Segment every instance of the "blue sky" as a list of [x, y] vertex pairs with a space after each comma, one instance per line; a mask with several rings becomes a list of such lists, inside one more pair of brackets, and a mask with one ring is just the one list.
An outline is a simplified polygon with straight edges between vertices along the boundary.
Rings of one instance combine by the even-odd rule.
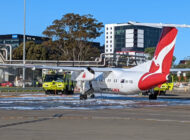
[[[26, 26], [26, 33], [32, 35], [37, 35], [42, 36], [42, 33], [49, 24], [50, 26], [53, 20], [61, 18], [61, 16], [67, 13], [77, 13], [82, 15], [85, 14], [91, 14], [99, 21], [103, 22], [104, 24], [115, 23], [124, 23], [130, 21], [146, 22], [155, 23], [161, 23], [186, 24], [190, 24], [190, 0], [161, 0], [157, 1], [153, 0], [92, 0], [94, 1], [88, 0], [26, 0], [27, 15]], [[23, 6], [24, 0], [1, 0], [0, 15], [0, 34], [6, 34], [23, 33]], [[189, 43], [190, 37], [190, 29], [186, 28], [179, 28], [177, 40], [176, 47], [174, 54], [177, 58], [177, 62], [187, 56], [190, 56], [190, 47]], [[104, 45], [104, 34], [96, 40], [94, 41], [99, 41]]]

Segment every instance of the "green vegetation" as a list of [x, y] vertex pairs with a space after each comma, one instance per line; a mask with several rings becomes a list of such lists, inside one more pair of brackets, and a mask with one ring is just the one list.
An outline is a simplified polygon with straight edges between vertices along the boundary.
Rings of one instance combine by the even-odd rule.
[[[174, 68], [190, 68], [190, 61], [186, 61], [186, 63], [184, 64], [179, 64], [174, 66]], [[187, 81], [185, 82], [188, 82], [190, 78], [190, 72], [184, 72], [186, 73], [186, 77]], [[185, 81], [185, 79], [182, 75], [181, 73], [181, 81]], [[178, 76], [175, 76], [176, 82], [178, 78], [176, 77]]]
[[[48, 26], [43, 33], [46, 36], [52, 39], [41, 44], [36, 44], [33, 42], [27, 42], [26, 45], [26, 59], [31, 60], [74, 60], [78, 61], [89, 60], [93, 57], [97, 57], [101, 54], [100, 53], [99, 49], [92, 47], [92, 45], [90, 42], [98, 37], [102, 34], [101, 30], [103, 26], [103, 22], [99, 22], [91, 15], [82, 15], [71, 13], [64, 15], [61, 19], [57, 19], [53, 21], [52, 25]], [[22, 59], [23, 53], [22, 55], [22, 51], [23, 45], [21, 44], [20, 46], [13, 51], [13, 59], [18, 59], [16, 60]]]
[[146, 52], [144, 53], [151, 55], [147, 58], [150, 60], [153, 58], [154, 54], [156, 48], [154, 47], [148, 47], [150, 48], [146, 48], [144, 52]]
[[42, 87], [28, 87], [24, 88], [16, 87], [0, 87], [0, 92], [43, 92], [44, 91]]

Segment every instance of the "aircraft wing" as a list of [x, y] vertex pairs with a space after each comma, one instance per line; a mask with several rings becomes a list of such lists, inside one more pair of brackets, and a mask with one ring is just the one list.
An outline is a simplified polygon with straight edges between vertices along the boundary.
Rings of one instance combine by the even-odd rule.
[[[90, 69], [87, 67], [67, 67], [55, 66], [39, 65], [23, 64], [0, 64], [0, 67], [7, 67], [20, 68], [24, 68], [39, 69], [52, 69], [57, 70], [72, 71], [83, 71], [88, 70]], [[93, 68], [89, 68], [91, 69], [96, 72], [112, 72], [113, 70], [113, 68], [101, 68], [91, 67]]]
[[[31, 68], [32, 70], [39, 69], [44, 69], [59, 70], [68, 71], [72, 72], [71, 77], [72, 80], [80, 81], [80, 80], [84, 81], [88, 81], [93, 80], [95, 76], [95, 72], [102, 72], [106, 74], [108, 74], [113, 71], [113, 68], [99, 68], [83, 67], [65, 67], [55, 66], [39, 65], [22, 64], [0, 64], [0, 67], [4, 67], [21, 68]], [[116, 70], [115, 68], [114, 70]]]
[[189, 72], [190, 70], [190, 68], [175, 68], [173, 69], [174, 68], [170, 69], [170, 72], [180, 72], [178, 71], [185, 72]]

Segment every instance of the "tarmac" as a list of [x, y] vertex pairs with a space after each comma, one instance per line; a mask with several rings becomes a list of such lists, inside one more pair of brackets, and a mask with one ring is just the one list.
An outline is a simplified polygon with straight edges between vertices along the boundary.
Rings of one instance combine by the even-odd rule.
[[[4, 109], [0, 109], [0, 140], [59, 140], [118, 140], [167, 140], [190, 140], [190, 134], [189, 132], [190, 128], [190, 105], [182, 104], [184, 105], [150, 106], [142, 106], [138, 107], [134, 106], [130, 107], [113, 109], [79, 109], [81, 110], [73, 109], [55, 109], [33, 110], [20, 110], [14, 109], [10, 110]], [[183, 94], [182, 98], [185, 100], [189, 100], [189, 94]], [[169, 96], [165, 97], [166, 99], [171, 98]]]

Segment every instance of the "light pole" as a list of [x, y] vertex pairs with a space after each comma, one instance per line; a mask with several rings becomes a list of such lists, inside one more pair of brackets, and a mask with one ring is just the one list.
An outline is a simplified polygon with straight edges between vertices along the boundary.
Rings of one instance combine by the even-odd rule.
[[[25, 65], [25, 46], [26, 40], [25, 40], [26, 26], [26, 0], [24, 0], [24, 29], [23, 42], [23, 65]], [[23, 67], [23, 88], [25, 88], [25, 67]]]

